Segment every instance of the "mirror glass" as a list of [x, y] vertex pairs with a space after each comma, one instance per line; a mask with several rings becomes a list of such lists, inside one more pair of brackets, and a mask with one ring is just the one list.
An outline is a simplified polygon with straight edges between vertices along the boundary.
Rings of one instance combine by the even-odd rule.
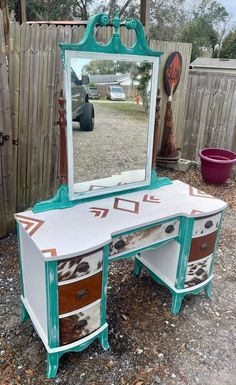
[[67, 123], [68, 127], [69, 179], [73, 186], [73, 194], [80, 194], [117, 188], [130, 188], [130, 184], [140, 185], [147, 183], [150, 179], [150, 160], [148, 156], [151, 152], [148, 148], [152, 146], [152, 136], [150, 140], [150, 123], [154, 124], [154, 115], [150, 107], [153, 67], [152, 59], [143, 60], [131, 58], [113, 57], [94, 55], [89, 56], [84, 53], [81, 58], [81, 55], [71, 56], [68, 61], [67, 68]]

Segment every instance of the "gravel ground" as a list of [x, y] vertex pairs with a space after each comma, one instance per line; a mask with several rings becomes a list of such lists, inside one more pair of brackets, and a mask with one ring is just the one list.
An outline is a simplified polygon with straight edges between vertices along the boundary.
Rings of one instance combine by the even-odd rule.
[[[144, 169], [146, 162], [146, 150], [148, 126], [148, 119], [144, 113], [141, 119], [138, 117], [133, 118], [125, 113], [114, 108], [114, 102], [98, 102], [93, 102], [95, 111], [95, 127], [93, 131], [88, 132], [77, 130], [73, 131], [74, 172], [75, 183], [101, 178], [105, 178], [114, 174], [119, 174], [124, 171], [140, 169]], [[127, 102], [121, 102], [123, 105]]]
[[108, 316], [110, 349], [105, 353], [96, 341], [83, 353], [67, 353], [61, 358], [57, 379], [47, 380], [45, 376], [46, 356], [44, 347], [34, 330], [30, 321], [20, 324], [20, 306], [19, 297], [20, 293], [19, 270], [16, 239], [14, 233], [0, 241], [1, 300], [0, 309], [1, 322], [0, 327], [0, 385], [50, 384], [75, 385], [153, 385], [157, 384], [168, 385], [236, 385], [235, 341], [236, 337], [235, 287], [236, 267], [235, 259], [236, 253], [236, 235], [235, 231], [236, 217], [236, 198], [235, 194], [236, 180], [231, 178], [224, 186], [217, 187], [204, 185], [198, 171], [192, 170], [186, 173], [161, 170], [159, 175], [167, 175], [173, 179], [180, 179], [229, 202], [229, 207], [226, 211], [215, 266], [215, 273], [212, 300], [206, 299], [203, 294], [195, 296], [189, 296], [185, 299], [179, 316], [172, 316], [169, 311], [171, 298], [167, 289], [156, 284], [144, 272], [139, 279], [132, 276], [132, 260], [114, 262], [111, 266], [109, 274], [108, 301]]

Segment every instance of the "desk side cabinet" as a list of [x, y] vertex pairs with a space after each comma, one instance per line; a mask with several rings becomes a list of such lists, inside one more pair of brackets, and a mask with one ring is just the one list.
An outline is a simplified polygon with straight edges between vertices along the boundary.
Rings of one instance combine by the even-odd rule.
[[70, 351], [82, 351], [94, 340], [98, 337], [104, 349], [108, 349], [106, 314], [106, 294], [109, 246], [105, 246], [86, 254], [60, 259], [60, 255], [55, 257], [53, 249], [39, 250], [25, 230], [18, 224], [18, 232], [20, 257], [22, 290], [21, 302], [22, 306], [22, 321], [30, 318], [38, 334], [42, 340], [47, 350], [47, 375], [49, 379], [56, 376], [60, 357], [64, 353]]
[[183, 298], [188, 294], [197, 294], [204, 289], [206, 295], [210, 298], [212, 285], [214, 257], [216, 253], [217, 241], [223, 213], [222, 211], [218, 213], [198, 218], [193, 218], [181, 217], [181, 222], [179, 235], [177, 239], [169, 241], [162, 246], [145, 251], [138, 254], [135, 259], [135, 266], [134, 273], [137, 277], [141, 272], [142, 268], [145, 267], [152, 278], [157, 282], [168, 287], [172, 295], [172, 300], [171, 313], [176, 314], [179, 312]]

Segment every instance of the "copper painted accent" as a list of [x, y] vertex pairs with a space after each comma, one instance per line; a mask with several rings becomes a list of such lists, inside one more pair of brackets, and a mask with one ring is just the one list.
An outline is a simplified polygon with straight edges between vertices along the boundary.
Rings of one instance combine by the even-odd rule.
[[202, 191], [198, 189], [196, 189], [195, 188], [196, 192], [195, 194], [194, 189], [192, 186], [189, 186], [189, 195], [192, 196], [200, 198], [204, 198], [215, 199], [214, 197], [210, 195], [205, 193]]
[[59, 113], [59, 118], [58, 122], [57, 122], [60, 128], [60, 178], [61, 184], [67, 184], [68, 177], [67, 168], [67, 159], [66, 140], [66, 136], [65, 131], [66, 125], [65, 110], [64, 106], [65, 102], [65, 100], [63, 96], [63, 91], [61, 88], [60, 92], [60, 96], [58, 100], [59, 104], [60, 104]]
[[203, 211], [195, 210], [197, 209], [192, 209], [192, 210], [190, 214], [198, 214], [203, 213]]
[[154, 196], [150, 196], [147, 194], [143, 196], [143, 202], [158, 203], [160, 203], [160, 200]]
[[197, 237], [192, 239], [191, 247], [189, 257], [189, 262], [190, 262], [204, 258], [208, 256], [214, 252], [215, 244], [217, 235], [217, 231], [214, 232], [209, 234], [201, 237]]
[[154, 169], [156, 166], [157, 157], [158, 145], [158, 133], [160, 125], [160, 103], [161, 99], [160, 94], [160, 90], [159, 88], [157, 92], [156, 105], [155, 117], [154, 132], [153, 146], [152, 157], [152, 168]]
[[[136, 214], [140, 213], [139, 212], [139, 202], [125, 199], [119, 198], [116, 197], [114, 201], [114, 203], [113, 208], [119, 210], [128, 212]], [[134, 204], [134, 209], [132, 210], [124, 208], [122, 208], [118, 207], [120, 201], [122, 201], [129, 202]]]
[[[30, 236], [32, 236], [45, 222], [45, 221], [20, 215], [17, 214], [16, 216], [19, 220], [19, 222], [26, 225], [25, 229]], [[33, 226], [33, 229], [32, 230], [28, 232], [29, 229], [32, 228]]]
[[45, 254], [50, 253], [51, 255], [51, 256], [55, 257], [53, 256], [57, 256], [57, 252], [56, 248], [51, 248], [53, 249], [45, 249], [41, 250], [41, 253]]
[[91, 206], [90, 211], [91, 213], [95, 213], [95, 217], [104, 218], [108, 215], [109, 209], [104, 208], [92, 207]]
[[160, 152], [160, 156], [170, 158], [178, 158], [180, 153], [176, 150], [175, 141], [173, 130], [173, 119], [171, 95], [167, 101], [166, 110], [164, 123], [164, 127], [161, 146]]
[[[88, 278], [82, 279], [76, 282], [62, 285], [58, 286], [59, 302], [59, 313], [60, 315], [74, 311], [90, 304], [96, 301], [101, 298], [102, 272], [100, 272], [94, 275], [93, 275]], [[87, 295], [83, 296], [79, 296], [79, 292], [86, 291]]]

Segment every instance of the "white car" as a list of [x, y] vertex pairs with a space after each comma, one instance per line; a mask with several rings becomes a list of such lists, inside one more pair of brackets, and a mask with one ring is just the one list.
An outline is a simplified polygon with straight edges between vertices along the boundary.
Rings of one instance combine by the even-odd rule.
[[116, 86], [117, 85], [113, 86], [109, 86], [107, 93], [107, 99], [114, 100], [118, 100], [125, 101], [126, 99], [125, 93], [123, 88], [120, 86]]

